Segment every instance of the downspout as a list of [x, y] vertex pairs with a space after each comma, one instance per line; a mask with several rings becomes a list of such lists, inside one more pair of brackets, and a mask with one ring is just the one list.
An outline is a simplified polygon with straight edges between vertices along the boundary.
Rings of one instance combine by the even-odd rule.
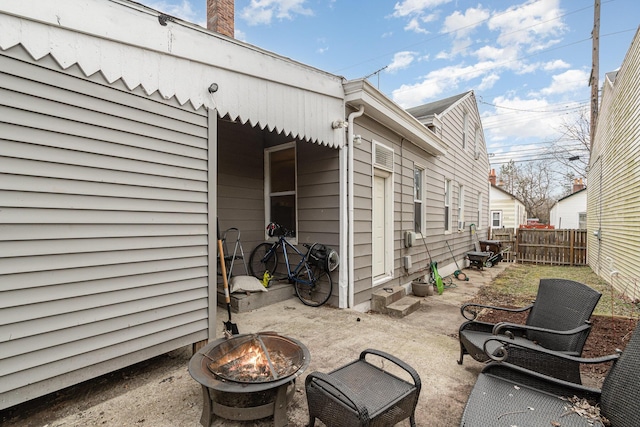
[[359, 110], [349, 114], [347, 132], [348, 156], [348, 188], [347, 190], [348, 196], [348, 280], [349, 284], [348, 289], [348, 308], [354, 308], [354, 296], [355, 292], [354, 267], [354, 173], [353, 169], [354, 161], [354, 148], [353, 144], [354, 136], [354, 119], [364, 114], [364, 106], [360, 105]]

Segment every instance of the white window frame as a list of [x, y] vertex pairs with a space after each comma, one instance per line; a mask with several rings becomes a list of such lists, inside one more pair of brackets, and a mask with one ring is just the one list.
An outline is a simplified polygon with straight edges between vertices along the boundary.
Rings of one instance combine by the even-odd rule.
[[458, 206], [457, 210], [458, 216], [458, 223], [457, 227], [458, 231], [460, 231], [464, 229], [464, 222], [465, 224], [464, 217], [464, 186], [459, 184], [458, 189]]
[[[503, 225], [502, 218], [502, 211], [491, 211], [490, 213], [491, 217], [490, 220], [491, 228], [502, 228], [502, 223]], [[497, 225], [498, 226], [494, 225], [494, 214], [498, 214], [498, 220], [499, 224]]]
[[448, 179], [445, 180], [444, 195], [444, 209], [445, 207], [444, 214], [445, 218], [444, 229], [445, 233], [451, 233], [452, 218], [451, 205], [451, 187], [452, 181]]
[[[414, 222], [415, 220], [415, 208], [418, 203], [421, 207], [421, 212], [420, 223], [417, 225], [420, 230], [416, 230], [416, 223], [414, 225], [414, 230], [418, 235], [418, 237], [422, 237], [425, 233], [426, 227], [426, 214], [425, 209], [426, 205], [425, 200], [425, 179], [426, 177], [425, 168], [415, 163], [414, 168]], [[415, 178], [417, 175], [420, 176], [421, 183], [419, 191], [420, 194], [416, 194], [416, 189]]]
[[[587, 219], [587, 212], [579, 212], [578, 215], [578, 229], [586, 229]], [[584, 221], [579, 220], [582, 215], [584, 217]], [[584, 224], [584, 227], [580, 227], [581, 222]]]
[[[298, 242], [298, 237], [299, 233], [298, 226], [299, 216], [298, 211], [297, 188], [297, 153], [296, 142], [294, 141], [288, 143], [266, 148], [264, 150], [264, 204], [265, 225], [272, 221], [270, 217], [271, 203], [271, 197], [275, 196], [294, 195], [295, 203], [295, 236], [287, 238], [292, 244], [296, 245]], [[271, 164], [270, 159], [271, 153], [292, 148], [294, 149], [294, 166], [295, 170], [294, 183], [294, 190], [274, 193], [271, 192], [270, 167]], [[273, 240], [276, 238], [267, 236], [265, 228], [265, 240]]]

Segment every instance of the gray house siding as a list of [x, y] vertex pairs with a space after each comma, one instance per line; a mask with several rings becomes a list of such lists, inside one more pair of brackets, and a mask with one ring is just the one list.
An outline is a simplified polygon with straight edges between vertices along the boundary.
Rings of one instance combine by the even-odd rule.
[[207, 112], [128, 88], [120, 80], [109, 85], [99, 72], [87, 78], [76, 65], [63, 71], [48, 55], [36, 63], [19, 45], [0, 54], [0, 311], [0, 408], [4, 408], [121, 367], [208, 338], [209, 247], [216, 238], [210, 235], [210, 209], [208, 197], [209, 163]]
[[[458, 264], [464, 263], [464, 254], [473, 249], [473, 241], [469, 228], [470, 224], [475, 224], [480, 239], [487, 237], [489, 226], [489, 184], [488, 180], [489, 164], [482, 126], [474, 94], [467, 93], [439, 115], [440, 128], [436, 132], [442, 139], [447, 149], [447, 155], [434, 158], [427, 165], [427, 232], [428, 236], [427, 243], [434, 259], [443, 267], [452, 267], [453, 260], [445, 241], [450, 245]], [[444, 232], [444, 189], [446, 180], [452, 180], [451, 208], [451, 233]], [[464, 188], [463, 230], [457, 230], [459, 184]], [[468, 115], [468, 138], [465, 150], [462, 145], [463, 133], [463, 118], [465, 110]], [[480, 211], [481, 218], [478, 222], [478, 194], [482, 195]], [[440, 269], [448, 274], [450, 268]], [[478, 138], [476, 142], [476, 129], [478, 129]]]
[[[354, 305], [365, 304], [370, 300], [372, 292], [379, 288], [407, 284], [413, 279], [428, 273], [430, 260], [436, 261], [442, 274], [452, 274], [456, 269], [454, 257], [460, 265], [464, 265], [464, 254], [474, 248], [469, 224], [477, 224], [479, 238], [487, 237], [489, 208], [488, 158], [479, 115], [473, 94], [464, 94], [438, 117], [440, 126], [437, 132], [447, 150], [445, 155], [433, 156], [366, 115], [356, 120], [355, 134], [361, 135], [362, 143], [354, 147]], [[393, 150], [393, 274], [386, 281], [374, 283], [372, 271], [373, 183], [374, 169], [372, 157], [374, 142], [380, 143]], [[424, 186], [425, 236], [416, 238], [413, 247], [406, 248], [404, 244], [405, 231], [414, 231], [414, 169], [417, 165], [425, 170]], [[451, 207], [451, 231], [445, 232], [444, 196], [446, 179], [452, 181]], [[463, 228], [458, 230], [458, 206], [459, 184], [464, 188]], [[463, 113], [468, 113], [468, 126], [470, 137], [464, 150], [462, 146]], [[408, 256], [412, 266], [406, 270], [403, 259]], [[482, 197], [480, 211], [478, 211], [478, 194]], [[476, 131], [478, 129], [477, 150], [474, 146]], [[452, 258], [447, 242], [454, 254]]]
[[[386, 129], [378, 123], [365, 116], [357, 121], [355, 133], [361, 135], [363, 141], [354, 151], [354, 233], [355, 237], [354, 252], [354, 302], [356, 306], [370, 300], [372, 291], [377, 288], [404, 284], [410, 281], [409, 273], [416, 277], [428, 266], [426, 250], [420, 240], [413, 248], [404, 248], [403, 239], [404, 230], [414, 230], [413, 170], [415, 161], [426, 167], [433, 164], [433, 157]], [[374, 141], [392, 149], [394, 153], [393, 180], [393, 278], [373, 288], [372, 265], [372, 202], [373, 182], [372, 149]], [[412, 256], [413, 268], [408, 272], [404, 269], [403, 258], [406, 254]], [[427, 186], [430, 186], [430, 174], [428, 173]]]

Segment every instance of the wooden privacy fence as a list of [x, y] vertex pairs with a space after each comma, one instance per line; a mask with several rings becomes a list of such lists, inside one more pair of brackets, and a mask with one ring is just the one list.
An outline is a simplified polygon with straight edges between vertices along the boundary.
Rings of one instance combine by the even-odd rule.
[[504, 229], [496, 229], [492, 230], [491, 240], [497, 240], [501, 242], [503, 248], [511, 248], [503, 254], [503, 262], [516, 262], [516, 230], [503, 228]]
[[517, 262], [552, 265], [561, 265], [576, 266], [587, 265], [587, 230], [561, 229], [552, 230], [540, 229], [517, 229], [510, 232], [515, 232], [515, 236], [503, 230], [495, 230], [492, 234], [492, 240], [501, 240], [503, 247], [511, 245], [510, 258], [506, 260], [517, 260]]

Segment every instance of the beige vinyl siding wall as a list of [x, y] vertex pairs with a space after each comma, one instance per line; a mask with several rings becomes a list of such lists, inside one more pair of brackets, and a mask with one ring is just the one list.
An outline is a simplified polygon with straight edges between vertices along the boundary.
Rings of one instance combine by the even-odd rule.
[[[372, 140], [394, 149], [393, 201], [394, 231], [394, 274], [392, 279], [378, 287], [406, 284], [415, 278], [428, 272], [429, 262], [428, 252], [440, 268], [445, 267], [445, 272], [452, 273], [455, 269], [454, 261], [445, 242], [449, 243], [459, 263], [463, 262], [464, 254], [473, 248], [469, 225], [477, 221], [478, 192], [482, 192], [482, 227], [477, 231], [481, 239], [487, 236], [489, 205], [488, 181], [489, 165], [483, 135], [480, 131], [479, 146], [480, 155], [477, 161], [474, 156], [473, 143], [474, 130], [466, 151], [462, 151], [462, 120], [464, 108], [468, 111], [469, 129], [473, 130], [481, 124], [474, 97], [467, 97], [443, 118], [442, 137], [448, 151], [445, 156], [433, 157], [406, 140], [388, 130], [365, 115], [357, 120], [354, 133], [362, 135], [362, 143], [354, 148], [354, 261], [355, 305], [369, 301], [372, 290], [372, 219]], [[425, 181], [426, 240], [416, 239], [413, 248], [404, 248], [404, 230], [414, 230], [414, 210], [413, 173], [416, 164], [425, 169]], [[444, 191], [445, 179], [452, 179], [453, 189], [451, 211], [453, 232], [444, 233]], [[464, 208], [465, 229], [457, 233], [457, 205], [459, 184], [463, 184], [465, 193]], [[411, 255], [412, 267], [408, 272], [404, 267], [403, 256]]]
[[209, 215], [208, 195], [209, 170], [207, 111], [193, 111], [174, 102], [126, 88], [119, 80], [109, 85], [99, 72], [87, 78], [76, 65], [64, 71], [48, 56], [35, 63], [19, 46], [0, 54], [0, 311], [0, 409], [201, 340], [208, 339]]
[[[588, 263], [594, 271], [617, 288], [635, 299], [640, 292], [640, 226], [640, 172], [638, 168], [638, 153], [640, 153], [640, 99], [638, 95], [640, 88], [640, 34], [636, 33], [635, 37], [612, 86], [605, 80], [601, 104], [588, 175], [587, 197]], [[601, 241], [593, 234], [599, 229], [601, 233]], [[616, 270], [617, 275], [611, 275]]]

